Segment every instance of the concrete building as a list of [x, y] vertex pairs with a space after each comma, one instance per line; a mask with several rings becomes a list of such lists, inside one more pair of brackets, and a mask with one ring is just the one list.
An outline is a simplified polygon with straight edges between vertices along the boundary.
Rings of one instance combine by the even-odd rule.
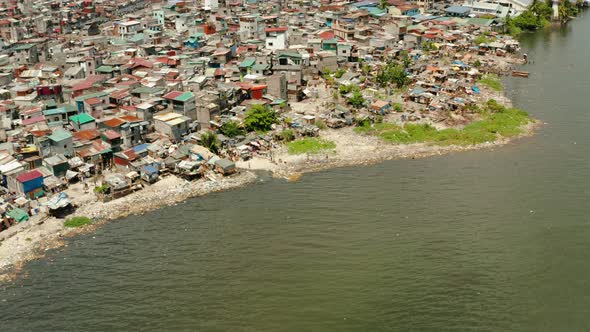
[[35, 64], [39, 62], [39, 55], [37, 45], [33, 44], [21, 44], [15, 48], [15, 55], [17, 63], [22, 65], [27, 64]]
[[285, 100], [289, 99], [288, 98], [288, 91], [286, 75], [283, 73], [277, 73], [267, 78], [268, 84], [267, 93], [274, 97]]
[[219, 8], [219, 1], [217, 0], [204, 0], [204, 6], [203, 6], [205, 10], [215, 10]]
[[272, 50], [280, 50], [288, 48], [288, 33], [287, 35], [288, 27], [277, 27], [275, 28], [268, 28], [265, 30], [266, 34], [266, 38], [265, 43], [267, 49]]
[[167, 112], [154, 115], [154, 124], [156, 132], [161, 134], [166, 135], [176, 141], [180, 141], [183, 135], [185, 135], [188, 133], [190, 118], [174, 112]]
[[264, 34], [264, 25], [261, 18], [259, 16], [251, 15], [246, 16], [239, 17], [239, 33], [241, 40], [260, 39]]

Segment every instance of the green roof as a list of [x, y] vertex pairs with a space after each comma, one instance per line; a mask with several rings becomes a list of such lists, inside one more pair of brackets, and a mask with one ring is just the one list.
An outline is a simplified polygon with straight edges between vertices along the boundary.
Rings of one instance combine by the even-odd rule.
[[280, 58], [286, 58], [284, 57], [291, 58], [297, 58], [301, 59], [302, 57], [302, 55], [300, 53], [296, 52], [290, 52], [286, 51], [288, 52], [282, 52], [277, 56]]
[[56, 107], [57, 105], [56, 101], [53, 99], [49, 99], [44, 102], [46, 108], [51, 107]]
[[80, 114], [73, 116], [70, 117], [70, 121], [76, 123], [82, 124], [89, 123], [95, 121], [95, 120], [92, 116], [87, 113], [80, 113]]
[[369, 12], [370, 15], [377, 16], [379, 17], [384, 15], [386, 12], [386, 11], [376, 7], [369, 7], [365, 9]]
[[15, 208], [5, 213], [16, 221], [20, 223], [20, 222], [27, 221], [29, 218], [28, 214], [23, 210], [18, 208]]
[[71, 133], [67, 132], [69, 131], [61, 130], [56, 130], [53, 134], [49, 136], [49, 139], [56, 142], [62, 141], [68, 139], [72, 137]]
[[143, 42], [144, 38], [144, 37], [143, 33], [139, 33], [126, 39], [129, 41], [132, 42]]
[[266, 70], [270, 68], [270, 65], [266, 64], [257, 64], [252, 67], [253, 70]]
[[56, 109], [51, 109], [45, 110], [42, 112], [44, 116], [58, 115], [67, 113], [65, 108], [54, 108]]
[[48, 126], [51, 127], [63, 127], [63, 121], [55, 121], [51, 122], [48, 122]]
[[15, 50], [26, 50], [30, 49], [36, 45], [34, 44], [22, 44], [15, 47]]
[[256, 59], [254, 58], [248, 57], [250, 58], [247, 58], [243, 61], [240, 63], [239, 67], [242, 68], [247, 68], [252, 67], [255, 63]]
[[115, 70], [114, 67], [105, 65], [102, 65], [95, 70], [98, 72], [107, 73], [111, 73]]
[[191, 92], [185, 92], [175, 98], [173, 99], [184, 102], [188, 100], [189, 99], [194, 97], [194, 94]]
[[138, 88], [134, 89], [130, 92], [132, 93], [137, 94], [151, 94], [159, 92], [164, 90], [163, 88], [159, 87], [140, 87]]
[[102, 92], [91, 93], [82, 95], [74, 99], [77, 102], [82, 102], [88, 99], [95, 97], [100, 98], [98, 97], [102, 97], [108, 95], [108, 93], [101, 91]]
[[494, 19], [475, 18], [468, 18], [467, 20], [467, 24], [475, 25], [480, 26], [489, 26], [493, 24], [494, 20]]

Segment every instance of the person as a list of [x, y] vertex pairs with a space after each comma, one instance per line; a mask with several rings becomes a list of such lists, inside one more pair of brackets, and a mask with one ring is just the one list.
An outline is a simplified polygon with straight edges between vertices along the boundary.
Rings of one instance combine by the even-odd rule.
[[85, 180], [84, 183], [84, 192], [87, 193], [88, 193], [88, 188], [89, 190], [88, 185], [88, 184]]

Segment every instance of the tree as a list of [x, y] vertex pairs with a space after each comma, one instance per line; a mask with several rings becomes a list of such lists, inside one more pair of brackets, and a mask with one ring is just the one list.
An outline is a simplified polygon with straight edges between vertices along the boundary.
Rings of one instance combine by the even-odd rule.
[[341, 68], [337, 70], [334, 76], [336, 78], [341, 78], [344, 74], [345, 72], [346, 74], [346, 70], [342, 68]]
[[207, 132], [202, 135], [201, 134], [200, 141], [201, 145], [205, 147], [212, 152], [216, 154], [218, 153], [219, 149], [219, 141], [216, 134], [213, 132]]
[[231, 138], [241, 135], [243, 135], [244, 131], [243, 130], [237, 122], [233, 121], [229, 121], [225, 123], [220, 127], [220, 132], [224, 135]]
[[364, 74], [367, 75], [371, 72], [371, 66], [365, 63], [363, 63], [361, 69]]
[[380, 0], [379, 3], [378, 8], [382, 10], [385, 10], [388, 6], [389, 5], [387, 0]]
[[349, 98], [348, 102], [353, 106], [357, 108], [358, 108], [362, 107], [365, 103], [365, 99], [359, 89], [355, 89], [351, 98]]
[[391, 83], [395, 84], [399, 89], [405, 86], [410, 83], [410, 79], [407, 74], [403, 66], [391, 61], [385, 67], [381, 69], [377, 75], [376, 79], [379, 84], [383, 86], [387, 86], [387, 84]]
[[266, 107], [262, 105], [253, 105], [250, 109], [246, 114], [244, 121], [245, 128], [249, 131], [267, 131], [271, 129], [272, 124], [277, 123], [277, 115], [275, 111]]

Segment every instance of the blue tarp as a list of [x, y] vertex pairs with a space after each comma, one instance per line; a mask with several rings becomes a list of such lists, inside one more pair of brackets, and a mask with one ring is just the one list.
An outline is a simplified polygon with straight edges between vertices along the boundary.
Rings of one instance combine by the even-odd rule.
[[475, 94], [479, 94], [480, 93], [480, 89], [476, 86], [473, 86], [472, 89]]
[[132, 148], [133, 151], [137, 153], [143, 151], [147, 149], [150, 144], [149, 143], [145, 143], [136, 146]]
[[454, 60], [453, 63], [453, 64], [457, 65], [461, 67], [468, 67], [470, 66], [458, 60]]
[[143, 172], [148, 175], [156, 174], [158, 171], [155, 167], [150, 165], [147, 165], [142, 168]]

